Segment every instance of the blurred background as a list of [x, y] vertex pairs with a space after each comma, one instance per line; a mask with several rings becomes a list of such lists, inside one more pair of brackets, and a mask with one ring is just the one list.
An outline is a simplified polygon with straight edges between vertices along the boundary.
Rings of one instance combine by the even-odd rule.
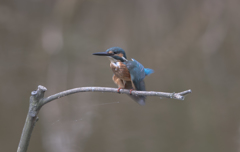
[[155, 73], [145, 79], [147, 90], [167, 92], [177, 92], [192, 89], [193, 93], [187, 96], [184, 101], [148, 96], [146, 106], [139, 106], [126, 95], [110, 93], [79, 93], [56, 100], [44, 106], [39, 113], [39, 120], [34, 129], [28, 151], [41, 152], [122, 152], [126, 151], [131, 152], [157, 152], [161, 151], [170, 152], [233, 152], [240, 151], [240, 104], [239, 100], [240, 80], [240, 1], [234, 0], [138, 0], [30, 0], [23, 1], [10, 0], [1, 0], [0, 5], [0, 90], [0, 150], [5, 152], [16, 151], [28, 110], [30, 93], [40, 84], [48, 88], [45, 97], [61, 91], [77, 87], [93, 86], [112, 87], [117, 87], [112, 81], [112, 72], [107, 58], [94, 56], [91, 53], [103, 51], [114, 46], [119, 46], [126, 51], [128, 59], [134, 58], [140, 62], [146, 67], [154, 69]]

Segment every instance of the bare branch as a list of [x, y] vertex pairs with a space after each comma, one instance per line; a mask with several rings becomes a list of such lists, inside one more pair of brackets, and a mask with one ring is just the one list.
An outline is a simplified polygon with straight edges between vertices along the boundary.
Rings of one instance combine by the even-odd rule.
[[44, 96], [44, 92], [47, 90], [46, 88], [42, 86], [38, 86], [38, 88], [36, 91], [32, 91], [31, 94], [29, 104], [29, 109], [25, 123], [22, 133], [21, 137], [17, 151], [18, 152], [26, 152], [28, 147], [32, 132], [34, 128], [35, 124], [38, 120], [38, 119], [37, 115], [41, 107], [40, 104], [40, 100], [41, 102]]
[[[107, 92], [118, 93], [118, 89], [117, 88], [101, 87], [82, 87], [80, 88], [76, 88], [64, 91], [50, 96], [42, 100], [41, 106], [51, 101], [68, 95], [80, 92]], [[170, 98], [181, 100], [184, 100], [184, 95], [191, 93], [191, 90], [187, 90], [179, 93], [170, 93], [164, 92], [146, 91], [137, 91], [133, 90], [131, 93], [133, 95], [137, 95], [152, 96], [156, 96]], [[122, 89], [121, 88], [120, 93], [125, 94], [130, 94], [130, 92], [128, 89]]]
[[[50, 96], [46, 98], [44, 98], [44, 94], [47, 89], [39, 84], [37, 91], [32, 91], [30, 98], [29, 110], [25, 123], [22, 133], [17, 152], [26, 152], [28, 147], [32, 132], [36, 122], [37, 122], [38, 118], [37, 116], [42, 106], [46, 104], [47, 103], [59, 98], [69, 95], [80, 92], [107, 92], [118, 93], [118, 89], [117, 88], [97, 87], [86, 87], [76, 88], [64, 91]], [[132, 91], [131, 94], [134, 95], [155, 96], [170, 98], [181, 100], [184, 100], [184, 96], [192, 92], [190, 91], [192, 90], [188, 90], [178, 93], [155, 92], [153, 91]], [[121, 88], [120, 93], [125, 94], [130, 94], [130, 91], [126, 89], [122, 89]]]

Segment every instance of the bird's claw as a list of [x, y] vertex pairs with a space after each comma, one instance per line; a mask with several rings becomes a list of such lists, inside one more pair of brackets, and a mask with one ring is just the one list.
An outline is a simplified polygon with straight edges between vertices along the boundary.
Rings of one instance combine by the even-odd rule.
[[121, 88], [118, 88], [117, 92], [120, 93]]
[[132, 95], [132, 91], [135, 89], [130, 89], [129, 94]]

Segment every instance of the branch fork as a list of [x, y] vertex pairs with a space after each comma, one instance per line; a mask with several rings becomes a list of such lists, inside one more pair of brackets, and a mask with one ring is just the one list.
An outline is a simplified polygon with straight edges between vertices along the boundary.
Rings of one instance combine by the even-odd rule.
[[55, 94], [48, 97], [44, 98], [44, 94], [47, 89], [46, 87], [39, 85], [37, 90], [31, 92], [29, 107], [29, 109], [28, 113], [22, 133], [17, 152], [26, 152], [28, 147], [31, 135], [32, 132], [36, 122], [38, 121], [38, 117], [37, 116], [42, 106], [52, 101], [62, 97], [76, 93], [83, 92], [106, 92], [119, 93], [133, 95], [155, 96], [170, 98], [181, 100], [184, 100], [185, 95], [191, 93], [191, 90], [187, 90], [182, 92], [176, 93], [157, 92], [153, 91], [138, 91], [134, 90], [130, 91], [127, 89], [122, 89], [103, 87], [84, 87], [76, 88], [60, 92], [60, 93]]

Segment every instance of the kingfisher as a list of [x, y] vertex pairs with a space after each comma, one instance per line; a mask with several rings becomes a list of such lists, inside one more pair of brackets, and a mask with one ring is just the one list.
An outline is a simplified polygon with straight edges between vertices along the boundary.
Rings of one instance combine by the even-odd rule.
[[93, 55], [104, 56], [108, 57], [110, 61], [110, 67], [112, 70], [114, 74], [113, 73], [112, 79], [114, 82], [118, 87], [118, 92], [120, 92], [120, 89], [130, 89], [130, 97], [139, 104], [141, 105], [145, 105], [145, 96], [139, 95], [140, 96], [132, 95], [131, 94], [132, 90], [145, 91], [145, 87], [144, 78], [154, 72], [154, 70], [148, 68], [144, 68], [144, 66], [136, 60], [135, 59], [127, 60], [126, 54], [124, 50], [122, 48], [118, 47], [113, 47], [108, 49], [104, 52], [101, 52], [93, 53]]

